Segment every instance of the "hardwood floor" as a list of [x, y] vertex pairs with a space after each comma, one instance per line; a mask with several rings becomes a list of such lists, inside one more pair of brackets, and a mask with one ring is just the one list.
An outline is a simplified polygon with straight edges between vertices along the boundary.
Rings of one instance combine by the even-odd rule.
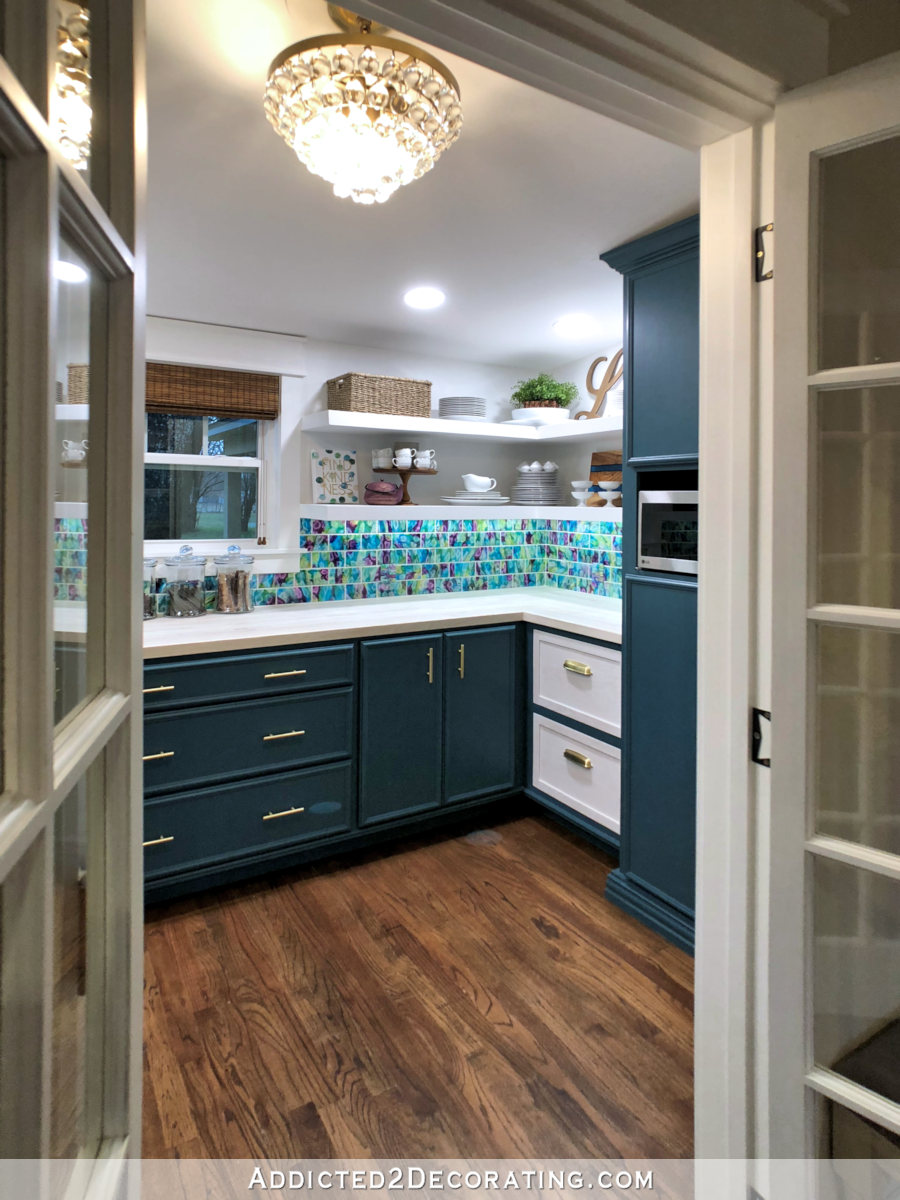
[[692, 1153], [692, 959], [601, 898], [611, 859], [542, 817], [529, 816], [466, 836], [404, 843], [392, 853], [355, 856], [149, 910], [146, 923], [144, 1157], [689, 1157]]

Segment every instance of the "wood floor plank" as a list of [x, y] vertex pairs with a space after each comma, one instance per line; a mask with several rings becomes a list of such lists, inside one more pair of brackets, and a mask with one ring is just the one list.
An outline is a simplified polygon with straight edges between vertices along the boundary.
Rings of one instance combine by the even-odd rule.
[[676, 1157], [692, 1154], [692, 961], [602, 898], [612, 859], [548, 820], [529, 815], [481, 836], [427, 839], [318, 865], [151, 910], [147, 920], [145, 1007], [145, 1154], [149, 1156], [272, 1157], [565, 1157], [581, 1155]]

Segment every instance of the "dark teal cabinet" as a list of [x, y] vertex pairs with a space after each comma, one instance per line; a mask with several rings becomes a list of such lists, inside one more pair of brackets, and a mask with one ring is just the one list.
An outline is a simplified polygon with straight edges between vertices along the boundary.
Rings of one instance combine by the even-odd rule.
[[360, 826], [364, 826], [438, 808], [441, 802], [443, 645], [441, 634], [404, 636], [361, 642], [360, 769], [359, 806]]
[[623, 758], [624, 791], [632, 800], [625, 814], [625, 850], [620, 867], [632, 881], [669, 901], [690, 919], [694, 913], [696, 739], [692, 721], [684, 722], [683, 713], [696, 713], [696, 662], [697, 590], [692, 585], [650, 580], [633, 580], [628, 590], [629, 624], [641, 632], [627, 641], [623, 648], [623, 664], [629, 683], [625, 696], [624, 722], [627, 750]]
[[692, 459], [695, 466], [698, 453], [699, 313], [699, 219], [694, 216], [602, 255], [602, 260], [625, 275], [625, 407], [624, 461], [674, 464]]
[[623, 469], [623, 641], [622, 820], [619, 869], [609, 875], [605, 895], [686, 950], [693, 948], [696, 780], [697, 581], [694, 577], [637, 569], [638, 496], [641, 490], [696, 490], [698, 466], [699, 293], [699, 221], [695, 216], [602, 255], [603, 260], [623, 274], [625, 315], [625, 415]]
[[517, 637], [518, 631], [513, 625], [494, 628], [462, 631], [444, 636], [444, 668], [445, 690], [444, 723], [444, 803], [453, 804], [490, 794], [512, 790], [519, 781], [518, 737], [521, 731]]

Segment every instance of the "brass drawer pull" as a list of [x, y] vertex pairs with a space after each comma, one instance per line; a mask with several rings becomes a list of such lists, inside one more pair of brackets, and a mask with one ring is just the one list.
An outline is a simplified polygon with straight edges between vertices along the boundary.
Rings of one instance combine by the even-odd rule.
[[465, 648], [464, 643], [460, 643], [459, 650], [459, 662], [458, 671], [461, 680], [464, 680], [465, 670]]
[[593, 676], [591, 667], [575, 660], [566, 659], [563, 664], [565, 670], [575, 674], [587, 677]]
[[307, 673], [307, 669], [295, 669], [291, 670], [268, 673], [264, 675], [264, 679], [274, 679], [295, 676], [301, 676]]
[[587, 756], [576, 751], [568, 748], [564, 752], [564, 757], [585, 769], [592, 769], [592, 762]]
[[175, 685], [163, 685], [147, 688], [143, 688], [143, 694], [146, 695], [157, 693], [167, 692], [175, 690]]
[[262, 817], [263, 822], [305, 812], [305, 807], [294, 807], [276, 813], [270, 812]]
[[159, 752], [143, 756], [143, 761], [146, 762], [170, 758], [175, 756], [175, 751], [162, 751]]
[[161, 836], [157, 838], [143, 842], [143, 848], [145, 848], [170, 843], [174, 841], [174, 835], [170, 836]]
[[265, 742], [286, 739], [303, 736], [305, 735], [305, 730], [294, 730], [286, 732], [264, 735], [262, 740]]
[[434, 650], [432, 646], [427, 650], [428, 663], [427, 680], [429, 684], [433, 684], [434, 680]]

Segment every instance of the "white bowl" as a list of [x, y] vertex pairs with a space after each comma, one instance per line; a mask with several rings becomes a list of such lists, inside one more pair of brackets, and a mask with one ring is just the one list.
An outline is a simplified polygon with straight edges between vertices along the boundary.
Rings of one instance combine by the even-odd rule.
[[579, 490], [588, 491], [591, 485], [590, 480], [572, 480], [571, 485], [572, 489]]

